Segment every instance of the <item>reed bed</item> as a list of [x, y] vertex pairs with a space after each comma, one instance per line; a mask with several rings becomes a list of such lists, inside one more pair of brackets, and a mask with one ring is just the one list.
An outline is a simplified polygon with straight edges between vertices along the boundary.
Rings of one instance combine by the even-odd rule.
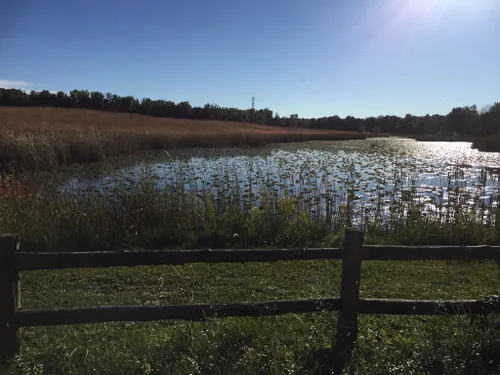
[[91, 110], [52, 108], [16, 108], [2, 107], [0, 113], [0, 153], [9, 159], [9, 168], [19, 171], [28, 170], [52, 170], [71, 163], [84, 163], [100, 161], [119, 155], [130, 155], [140, 151], [189, 147], [262, 146], [270, 143], [281, 142], [301, 142], [311, 140], [340, 140], [365, 138], [363, 134], [353, 132], [300, 129], [287, 129], [263, 125], [217, 121], [204, 121], [157, 118], [135, 114], [113, 113]]
[[457, 245], [494, 244], [500, 241], [500, 225], [498, 205], [498, 180], [488, 180], [489, 196], [485, 192], [486, 183], [476, 185], [474, 189], [462, 183], [461, 175], [450, 176], [447, 187], [441, 189], [417, 187], [412, 180], [399, 177], [391, 180], [380, 180], [374, 184], [367, 184], [349, 164], [342, 174], [343, 180], [323, 174], [321, 180], [305, 166], [302, 174], [293, 175], [285, 169], [278, 173], [263, 171], [253, 164], [247, 166], [246, 177], [235, 175], [236, 171], [219, 166], [210, 177], [199, 175], [182, 163], [160, 175], [151, 167], [145, 167], [134, 176], [124, 169], [103, 179], [81, 178], [75, 186], [55, 184], [51, 179], [33, 186], [23, 183], [11, 176], [3, 176], [0, 192], [0, 231], [21, 233], [24, 249], [63, 250], [116, 250], [134, 248], [196, 248], [314, 246], [322, 247], [339, 245], [345, 225], [360, 227], [368, 232], [368, 238], [375, 237], [379, 241], [409, 244]]

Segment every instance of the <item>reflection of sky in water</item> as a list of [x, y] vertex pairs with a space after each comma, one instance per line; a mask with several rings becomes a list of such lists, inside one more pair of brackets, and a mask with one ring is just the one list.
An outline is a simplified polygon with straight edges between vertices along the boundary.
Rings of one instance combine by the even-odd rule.
[[[211, 189], [220, 193], [220, 187], [213, 183], [227, 177], [226, 185], [239, 186], [243, 195], [250, 188], [258, 195], [259, 186], [269, 185], [281, 192], [285, 190], [304, 196], [330, 191], [337, 193], [339, 202], [346, 197], [344, 191], [348, 185], [359, 198], [355, 203], [359, 210], [374, 207], [376, 199], [389, 190], [396, 199], [408, 196], [408, 191], [413, 191], [412, 201], [423, 203], [426, 211], [433, 212], [440, 203], [446, 203], [453, 198], [453, 190], [458, 187], [460, 194], [471, 195], [465, 202], [472, 206], [474, 202], [483, 201], [489, 204], [491, 196], [496, 196], [498, 177], [490, 169], [500, 168], [500, 154], [482, 152], [472, 149], [469, 142], [419, 142], [403, 139], [380, 138], [364, 141], [336, 142], [322, 142], [271, 147], [271, 151], [260, 157], [257, 151], [254, 155], [225, 155], [205, 157], [198, 156], [189, 158], [177, 158], [127, 167], [121, 172], [132, 180], [137, 179], [146, 167], [158, 178], [158, 186], [185, 183], [185, 187], [192, 190]], [[110, 175], [93, 182], [100, 187], [111, 183], [117, 176]], [[382, 198], [386, 209], [392, 202], [388, 199]], [[67, 186], [83, 183], [76, 179], [69, 182]]]

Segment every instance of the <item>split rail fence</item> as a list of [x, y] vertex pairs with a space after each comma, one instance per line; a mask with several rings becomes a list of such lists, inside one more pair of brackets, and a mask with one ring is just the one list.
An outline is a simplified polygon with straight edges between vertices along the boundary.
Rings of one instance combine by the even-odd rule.
[[[373, 299], [359, 298], [361, 266], [363, 260], [460, 260], [464, 261], [481, 260], [491, 260], [500, 261], [500, 246], [363, 246], [364, 232], [346, 228], [344, 248], [310, 249], [190, 250], [152, 250], [132, 252], [68, 252], [48, 253], [19, 251], [19, 235], [0, 235], [0, 360], [11, 358], [20, 352], [20, 331], [22, 327], [82, 324], [123, 321], [151, 321], [171, 319], [182, 320], [204, 320], [210, 318], [252, 316], [267, 316], [291, 313], [303, 313], [325, 311], [339, 311], [336, 345], [332, 355], [336, 357], [337, 373], [348, 360], [356, 342], [358, 327], [358, 314], [403, 314], [428, 315], [451, 314], [490, 314], [500, 312], [500, 303], [470, 300], [433, 301], [429, 300]], [[223, 304], [199, 304], [164, 306], [126, 306], [50, 309], [21, 309], [20, 272], [24, 271], [90, 267], [94, 268], [105, 267], [155, 265], [180, 265], [188, 263], [233, 263], [319, 260], [317, 259], [342, 259], [342, 272], [340, 297], [331, 298], [250, 302]]]

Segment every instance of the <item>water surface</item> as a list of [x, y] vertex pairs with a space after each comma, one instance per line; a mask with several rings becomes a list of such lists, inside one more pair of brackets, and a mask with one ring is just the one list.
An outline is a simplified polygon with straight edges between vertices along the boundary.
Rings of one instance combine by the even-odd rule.
[[482, 209], [483, 214], [497, 205], [497, 196], [499, 191], [498, 172], [500, 165], [500, 154], [483, 152], [471, 148], [471, 142], [421, 142], [409, 139], [389, 138], [375, 139], [327, 142], [313, 142], [271, 145], [261, 148], [189, 149], [151, 153], [124, 160], [96, 176], [83, 179], [79, 176], [74, 176], [65, 183], [66, 190], [91, 186], [107, 189], [115, 184], [119, 176], [132, 183], [143, 177], [146, 170], [148, 176], [154, 176], [158, 187], [181, 186], [188, 192], [211, 192], [217, 196], [238, 193], [245, 199], [254, 201], [257, 206], [262, 191], [271, 189], [279, 196], [299, 196], [304, 199], [314, 200], [320, 211], [325, 209], [326, 201], [333, 201], [336, 207], [351, 202], [350, 208], [359, 219], [363, 214], [378, 211], [387, 216], [389, 208], [396, 201], [404, 201], [421, 204], [422, 212], [435, 213], [452, 201], [468, 206], [471, 210]]

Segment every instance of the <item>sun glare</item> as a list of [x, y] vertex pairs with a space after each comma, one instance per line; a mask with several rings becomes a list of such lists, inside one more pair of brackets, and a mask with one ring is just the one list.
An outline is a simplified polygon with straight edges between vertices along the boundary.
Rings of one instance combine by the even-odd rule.
[[392, 3], [401, 8], [402, 11], [418, 17], [436, 13], [439, 14], [471, 12], [481, 12], [493, 9], [498, 6], [498, 0], [397, 0]]
[[444, 4], [448, 0], [405, 0], [401, 1], [393, 1], [391, 6], [392, 18], [395, 23], [401, 22], [407, 25], [417, 25], [433, 19], [440, 18], [441, 15], [444, 9]]
[[367, 20], [376, 21], [381, 27], [378, 32], [379, 36], [383, 38], [393, 38], [397, 35], [412, 36], [417, 36], [423, 33], [435, 33], [443, 24], [451, 22], [459, 22], [456, 17], [466, 17], [467, 21], [475, 23], [481, 21], [485, 15], [500, 9], [500, 0], [385, 0], [381, 0], [374, 3], [367, 13]]

